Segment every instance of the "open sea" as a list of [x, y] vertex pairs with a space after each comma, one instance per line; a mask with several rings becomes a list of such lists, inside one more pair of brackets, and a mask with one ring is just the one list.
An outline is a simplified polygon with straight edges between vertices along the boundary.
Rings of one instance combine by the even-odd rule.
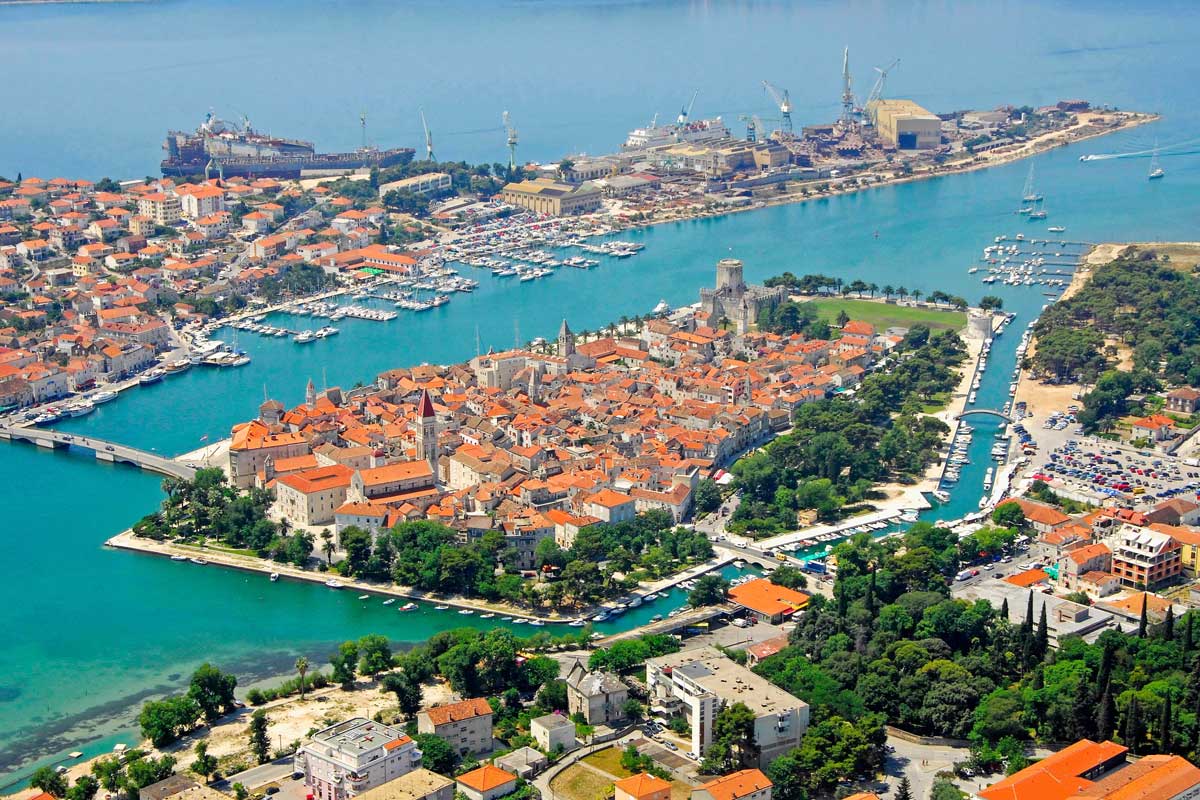
[[[1164, 114], [1156, 124], [1047, 153], [1034, 160], [1050, 218], [1074, 241], [1196, 240], [1198, 235], [1200, 84], [1198, 9], [1188, 2], [617, 2], [550, 0], [407, 2], [308, 0], [169, 0], [146, 3], [0, 6], [0, 176], [134, 177], [156, 173], [165, 129], [195, 127], [210, 108], [230, 119], [246, 113], [262, 131], [314, 140], [322, 150], [350, 149], [360, 144], [359, 113], [368, 113], [367, 137], [381, 146], [423, 146], [417, 107], [428, 116], [439, 158], [495, 162], [507, 159], [500, 115], [509, 110], [520, 132], [520, 158], [557, 161], [566, 152], [610, 153], [633, 126], [673, 118], [698, 88], [695, 116], [772, 115], [762, 79], [790, 89], [796, 126], [834, 119], [840, 95], [841, 47], [849, 44], [856, 93], [866, 95], [874, 81], [873, 67], [900, 58], [886, 95], [911, 98], [935, 111], [1081, 99]], [[469, 358], [478, 336], [484, 348], [554, 333], [563, 317], [578, 331], [648, 311], [662, 298], [672, 305], [694, 302], [720, 257], [738, 256], [752, 281], [790, 269], [979, 298], [999, 293], [1018, 319], [995, 347], [977, 408], [1002, 405], [1018, 335], [1046, 302], [1039, 287], [988, 290], [965, 271], [996, 235], [1037, 230], [1013, 213], [1029, 167], [1022, 162], [986, 171], [623, 234], [647, 245], [641, 255], [520, 285], [479, 272], [480, 289], [436, 310], [383, 323], [343, 319], [339, 336], [305, 347], [242, 333], [253, 364], [236, 370], [195, 369], [133, 392], [63, 426], [171, 454], [192, 450], [254, 414], [265, 391], [289, 404], [302, 401], [305, 382], [349, 386], [391, 367]], [[21, 445], [0, 445], [0, 538], [11, 576], [0, 587], [0, 785], [77, 748], [91, 755], [133, 738], [133, 720], [143, 699], [178, 689], [195, 666], [206, 658], [251, 680], [285, 672], [301, 652], [323, 663], [334, 642], [372, 632], [413, 643], [442, 628], [487, 622], [427, 609], [407, 616], [344, 593], [103, 549], [102, 542], [149, 511], [160, 498], [159, 479], [127, 467]], [[974, 463], [939, 516], [950, 518], [975, 509], [992, 436], [979, 423]], [[1079, 163], [1080, 154], [1147, 151], [1158, 141], [1166, 180], [1149, 183], [1145, 156]], [[677, 596], [623, 617], [623, 627], [680, 603]]]

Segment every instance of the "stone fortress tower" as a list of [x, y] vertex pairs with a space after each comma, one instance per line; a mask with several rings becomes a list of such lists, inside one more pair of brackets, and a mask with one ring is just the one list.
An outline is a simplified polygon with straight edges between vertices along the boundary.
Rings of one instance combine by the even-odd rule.
[[743, 334], [749, 331], [763, 309], [774, 308], [786, 300], [787, 292], [785, 287], [768, 288], [763, 286], [744, 284], [743, 264], [739, 259], [725, 258], [718, 261], [715, 289], [700, 289], [701, 309], [710, 315], [709, 325], [718, 328], [725, 319], [736, 334]]

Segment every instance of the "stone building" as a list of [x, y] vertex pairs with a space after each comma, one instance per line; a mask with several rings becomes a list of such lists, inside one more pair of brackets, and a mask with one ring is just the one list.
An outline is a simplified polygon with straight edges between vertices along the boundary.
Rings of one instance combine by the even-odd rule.
[[745, 284], [743, 277], [743, 263], [736, 259], [723, 259], [718, 262], [715, 289], [700, 289], [701, 310], [709, 314], [709, 326], [716, 328], [727, 322], [737, 334], [747, 333], [756, 322], [761, 311], [774, 308], [786, 300], [787, 292], [785, 287], [768, 288], [763, 286]]

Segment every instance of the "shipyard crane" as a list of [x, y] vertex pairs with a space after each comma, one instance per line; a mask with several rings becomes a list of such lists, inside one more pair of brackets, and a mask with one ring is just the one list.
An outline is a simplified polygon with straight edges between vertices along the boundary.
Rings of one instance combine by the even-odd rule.
[[779, 109], [781, 114], [782, 130], [790, 134], [793, 130], [791, 115], [792, 106], [790, 100], [788, 90], [777, 87], [768, 81], [763, 80], [763, 86]]
[[870, 107], [872, 103], [881, 100], [886, 84], [886, 80], [888, 75], [893, 69], [899, 65], [901, 59], [897, 58], [890, 64], [884, 68], [875, 67], [878, 77], [864, 105], [864, 110], [866, 113], [868, 122], [873, 124]]
[[690, 101], [687, 106], [682, 108], [677, 120], [678, 125], [683, 125], [687, 123], [698, 95], [698, 88], [693, 94]]
[[507, 144], [510, 156], [509, 165], [510, 170], [516, 170], [516, 149], [518, 142], [518, 131], [512, 123], [509, 112], [507, 110], [502, 113], [502, 122], [507, 134]]
[[422, 109], [419, 108], [419, 113], [424, 131], [427, 160], [431, 162], [436, 162], [433, 147], [432, 136]]
[[854, 119], [854, 98], [848, 60], [848, 46], [844, 48], [843, 57], [842, 80], [843, 87], [842, 94], [842, 112], [841, 121], [844, 128], [848, 129], [852, 127]]
[[738, 116], [738, 119], [746, 123], [746, 141], [753, 143], [758, 141], [757, 122], [754, 116], [742, 114]]

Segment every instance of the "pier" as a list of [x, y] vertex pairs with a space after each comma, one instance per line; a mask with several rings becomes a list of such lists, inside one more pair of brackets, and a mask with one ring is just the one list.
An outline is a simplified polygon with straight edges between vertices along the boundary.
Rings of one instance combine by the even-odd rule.
[[166, 476], [189, 480], [195, 476], [196, 469], [173, 459], [140, 449], [93, 437], [66, 433], [52, 429], [15, 426], [2, 426], [0, 430], [0, 439], [11, 441], [22, 441], [48, 449], [60, 449], [75, 447], [94, 451], [96, 460], [114, 463], [120, 462], [131, 464], [145, 470]]

